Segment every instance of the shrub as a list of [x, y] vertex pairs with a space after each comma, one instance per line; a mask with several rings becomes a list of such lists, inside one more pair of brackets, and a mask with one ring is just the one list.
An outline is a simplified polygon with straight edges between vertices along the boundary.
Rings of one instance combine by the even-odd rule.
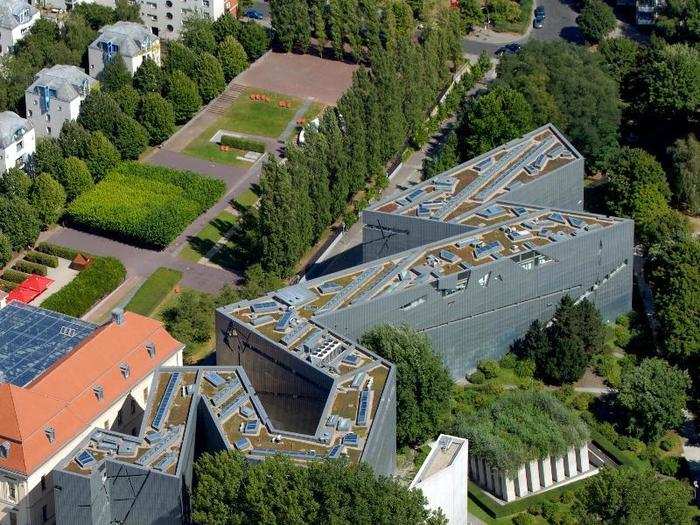
[[534, 361], [530, 359], [522, 359], [517, 362], [515, 369], [515, 373], [521, 378], [533, 378], [536, 366]]
[[535, 517], [528, 513], [523, 513], [515, 515], [512, 519], [513, 525], [536, 525], [537, 522]]
[[11, 260], [12, 256], [12, 246], [10, 240], [0, 231], [0, 268], [4, 266]]
[[91, 231], [96, 231], [142, 245], [161, 248], [167, 246], [187, 225], [216, 201], [223, 193], [225, 186], [222, 181], [201, 176], [191, 172], [173, 170], [168, 168], [148, 166], [128, 162], [122, 164], [107, 176], [91, 190], [74, 201], [67, 211], [68, 220], [76, 225]]
[[652, 462], [653, 467], [660, 473], [666, 476], [675, 477], [680, 469], [680, 462], [678, 457], [671, 457], [667, 456], [656, 459]]
[[502, 357], [499, 363], [500, 367], [504, 369], [508, 369], [513, 370], [517, 365], [517, 358], [514, 354], [509, 352]]
[[47, 272], [47, 268], [45, 265], [32, 262], [24, 260], [20, 260], [15, 263], [13, 269], [27, 273], [35, 274], [43, 276], [46, 276]]
[[5, 281], [13, 282], [18, 284], [24, 281], [30, 275], [24, 272], [12, 269], [8, 269], [3, 272], [2, 277]]
[[222, 135], [221, 140], [221, 144], [243, 150], [248, 151], [252, 151], [260, 153], [264, 153], [266, 148], [264, 143], [254, 140], [228, 135]]
[[9, 281], [3, 280], [5, 279], [0, 279], [0, 288], [2, 291], [9, 292], [15, 289], [20, 284]]
[[35, 251], [40, 252], [46, 254], [53, 255], [62, 258], [72, 260], [77, 254], [79, 252], [71, 248], [66, 247], [45, 242], [41, 242], [35, 247]]
[[126, 270], [120, 261], [111, 257], [96, 257], [91, 265], [86, 269], [80, 272], [68, 285], [49, 297], [41, 304], [42, 308], [64, 313], [76, 317], [81, 317], [96, 303], [119, 286], [126, 276]]
[[472, 383], [478, 385], [482, 384], [484, 383], [486, 379], [485, 375], [482, 371], [478, 370], [468, 376], [468, 380]]
[[479, 362], [477, 366], [478, 370], [482, 372], [486, 380], [497, 378], [499, 370], [499, 366], [497, 362], [493, 360], [487, 359]]
[[130, 311], [147, 316], [151, 314], [155, 309], [164, 299], [182, 277], [182, 273], [178, 271], [161, 267], [156, 270], [141, 286], [125, 308]]
[[647, 446], [641, 441], [635, 438], [627, 436], [619, 436], [615, 441], [616, 446], [624, 450], [628, 450], [633, 452], [639, 455], [643, 453]]
[[580, 28], [583, 35], [586, 40], [592, 43], [597, 43], [601, 40], [615, 28], [616, 22], [615, 16], [611, 7], [601, 0], [588, 0], [582, 10], [578, 22]]
[[58, 267], [59, 260], [56, 256], [34, 251], [26, 254], [24, 258], [27, 261], [35, 263], [44, 265], [49, 267], [54, 268]]
[[667, 451], [671, 450], [680, 444], [680, 439], [677, 435], [669, 434], [670, 435], [663, 436], [659, 442], [659, 446], [662, 450]]

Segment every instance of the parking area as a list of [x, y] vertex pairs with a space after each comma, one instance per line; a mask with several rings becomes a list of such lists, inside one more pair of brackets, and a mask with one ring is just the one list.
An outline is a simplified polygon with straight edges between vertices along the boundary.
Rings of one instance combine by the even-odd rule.
[[268, 52], [235, 79], [236, 83], [245, 86], [280, 93], [302, 99], [311, 99], [325, 104], [334, 105], [351, 84], [353, 72], [358, 67], [352, 64], [320, 58], [315, 56], [284, 53]]

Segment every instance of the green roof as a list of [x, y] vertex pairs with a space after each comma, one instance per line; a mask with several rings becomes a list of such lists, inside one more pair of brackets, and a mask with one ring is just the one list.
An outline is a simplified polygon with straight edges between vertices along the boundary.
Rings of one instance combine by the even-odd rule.
[[515, 390], [507, 392], [473, 413], [458, 419], [456, 426], [457, 435], [469, 439], [470, 454], [485, 460], [492, 466], [514, 475], [521, 466], [528, 462], [550, 456], [562, 456], [573, 446], [581, 446], [589, 440], [588, 428], [575, 411], [567, 407], [549, 392], [530, 390]]

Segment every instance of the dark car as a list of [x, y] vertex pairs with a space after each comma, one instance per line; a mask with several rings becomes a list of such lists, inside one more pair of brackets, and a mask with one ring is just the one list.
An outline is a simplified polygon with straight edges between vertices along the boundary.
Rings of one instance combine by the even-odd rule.
[[535, 19], [545, 20], [546, 16], [545, 10], [544, 6], [537, 6], [534, 12], [534, 15]]
[[259, 11], [253, 9], [249, 9], [244, 13], [246, 17], [250, 18], [251, 19], [262, 20], [263, 18], [263, 14]]
[[522, 46], [517, 43], [511, 43], [498, 49], [495, 54], [499, 57], [508, 54], [515, 54], [522, 50]]
[[533, 28], [538, 29], [542, 28], [544, 24], [544, 19], [535, 17], [533, 20]]

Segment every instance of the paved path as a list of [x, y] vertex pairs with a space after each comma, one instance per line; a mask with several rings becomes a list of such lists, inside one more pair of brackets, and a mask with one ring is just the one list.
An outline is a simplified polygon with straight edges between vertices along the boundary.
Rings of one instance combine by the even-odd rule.
[[308, 110], [312, 104], [313, 100], [309, 98], [306, 98], [301, 106], [298, 108], [293, 117], [288, 123], [285, 129], [280, 136], [278, 140], [282, 143], [286, 143], [287, 140], [297, 128], [297, 123], [304, 115]]
[[[687, 419], [681, 431], [683, 442], [683, 455], [688, 463], [690, 473], [692, 480], [696, 482], [700, 485], [700, 431], [697, 421], [692, 413], [686, 413]], [[696, 490], [696, 504], [700, 504], [700, 490]]]

